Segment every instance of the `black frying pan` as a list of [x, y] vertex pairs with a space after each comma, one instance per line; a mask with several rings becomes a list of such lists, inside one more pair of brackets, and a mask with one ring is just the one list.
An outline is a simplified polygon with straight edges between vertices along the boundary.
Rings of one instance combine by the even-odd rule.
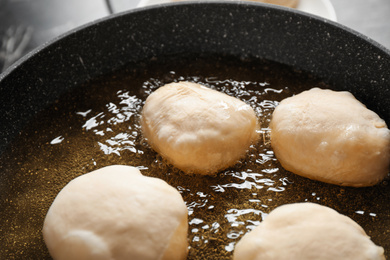
[[[10, 148], [13, 140], [34, 115], [53, 102], [62, 94], [88, 80], [116, 69], [128, 63], [159, 56], [179, 54], [188, 52], [226, 54], [243, 57], [256, 57], [268, 59], [290, 65], [317, 75], [338, 90], [347, 90], [353, 93], [358, 99], [380, 115], [390, 125], [390, 52], [381, 46], [362, 35], [331, 21], [289, 9], [261, 4], [241, 2], [218, 2], [208, 3], [194, 2], [163, 5], [139, 9], [116, 15], [94, 22], [70, 32], [32, 52], [12, 66], [0, 76], [0, 154]], [[9, 199], [6, 185], [13, 178], [0, 169], [0, 204]], [[0, 213], [0, 225], [6, 225], [6, 220]], [[35, 258], [27, 255], [23, 259]]]

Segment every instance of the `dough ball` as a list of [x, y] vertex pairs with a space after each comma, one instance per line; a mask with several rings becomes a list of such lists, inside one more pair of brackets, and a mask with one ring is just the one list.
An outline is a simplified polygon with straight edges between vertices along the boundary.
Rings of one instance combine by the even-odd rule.
[[240, 158], [244, 157], [251, 144], [257, 141], [259, 125], [254, 111], [250, 106], [236, 98], [229, 96], [196, 83], [184, 82], [168, 84], [158, 89], [148, 97], [143, 108], [141, 121], [143, 133], [151, 147], [172, 164], [183, 171], [188, 173], [211, 174], [235, 164]]
[[132, 259], [152, 260], [159, 259], [186, 259], [188, 245], [187, 238], [187, 209], [179, 192], [160, 179], [143, 176], [136, 167], [114, 165], [102, 168], [76, 178], [67, 184], [56, 197], [47, 214], [44, 222], [43, 231], [44, 239], [52, 257], [57, 260], [109, 260]]
[[351, 219], [341, 214], [330, 208], [312, 203], [296, 203], [281, 206], [272, 211], [260, 225], [250, 232], [243, 236], [241, 240], [236, 245], [233, 257], [234, 260], [283, 260], [287, 259], [292, 260], [311, 260], [315, 259], [324, 260], [343, 260], [347, 259], [362, 260], [385, 260], [383, 248], [375, 245], [370, 239], [359, 225]]
[[289, 171], [308, 178], [334, 184], [357, 187], [374, 185], [383, 179], [389, 173], [390, 153], [390, 131], [383, 120], [375, 113], [368, 109], [348, 92], [339, 92], [315, 88], [284, 100], [275, 108], [270, 125], [271, 133], [271, 144], [276, 156], [284, 168]]

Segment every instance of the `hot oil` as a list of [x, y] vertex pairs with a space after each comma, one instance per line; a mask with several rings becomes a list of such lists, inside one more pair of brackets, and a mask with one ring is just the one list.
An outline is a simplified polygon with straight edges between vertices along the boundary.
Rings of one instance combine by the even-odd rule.
[[[313, 87], [329, 88], [323, 82], [310, 75], [280, 64], [263, 60], [242, 60], [237, 58], [208, 55], [203, 57], [186, 56], [180, 57], [166, 57], [136, 64], [131, 64], [121, 70], [89, 82], [64, 96], [49, 108], [38, 115], [0, 159], [1, 172], [12, 177], [3, 186], [0, 208], [0, 241], [2, 245], [0, 259], [24, 258], [50, 259], [41, 234], [44, 217], [56, 194], [73, 178], [104, 166], [118, 164], [137, 166], [144, 175], [161, 178], [180, 191], [187, 206], [189, 214], [189, 237], [190, 247], [188, 259], [230, 259], [235, 245], [244, 234], [258, 225], [275, 207], [288, 203], [309, 201], [328, 206], [352, 218], [362, 226], [375, 243], [384, 247], [388, 258], [390, 249], [390, 192], [386, 180], [377, 186], [366, 188], [352, 188], [335, 186], [306, 179], [283, 170], [273, 153], [270, 143], [268, 126], [274, 109], [282, 99]], [[234, 166], [213, 176], [186, 175], [168, 164], [148, 146], [143, 138], [139, 122], [139, 116], [146, 97], [163, 84], [185, 80], [200, 83], [243, 100], [253, 107], [260, 120], [262, 137], [259, 143], [250, 147], [247, 155]]]

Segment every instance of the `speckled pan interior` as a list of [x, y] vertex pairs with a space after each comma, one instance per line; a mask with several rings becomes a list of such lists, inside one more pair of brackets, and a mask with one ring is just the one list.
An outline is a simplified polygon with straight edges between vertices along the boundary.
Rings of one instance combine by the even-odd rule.
[[[72, 31], [33, 51], [0, 75], [0, 155], [12, 146], [12, 141], [35, 114], [54, 102], [62, 94], [86, 81], [120, 68], [127, 64], [162, 56], [189, 53], [195, 54], [199, 53], [223, 54], [254, 58], [263, 58], [286, 64], [312, 73], [339, 90], [347, 90], [353, 93], [358, 99], [380, 115], [390, 126], [390, 51], [362, 35], [331, 21], [290, 9], [251, 2], [216, 1], [214, 2], [197, 2], [175, 3], [133, 10], [97, 21]], [[0, 203], [12, 200], [6, 191], [13, 173], [6, 173], [0, 164]], [[0, 215], [0, 222], [8, 223], [8, 219]]]
[[229, 54], [270, 59], [312, 72], [340, 89], [351, 91], [354, 95], [388, 122], [390, 121], [390, 53], [384, 47], [353, 31], [328, 20], [281, 7], [276, 7], [255, 3], [233, 2], [217, 2], [208, 3], [196, 2], [169, 4], [134, 10], [97, 21], [75, 30], [39, 48], [28, 55], [0, 76], [0, 151], [1, 153], [31, 116], [51, 102], [60, 94], [86, 80], [115, 69], [129, 62], [161, 55], [190, 52], [200, 53], [204, 52]]

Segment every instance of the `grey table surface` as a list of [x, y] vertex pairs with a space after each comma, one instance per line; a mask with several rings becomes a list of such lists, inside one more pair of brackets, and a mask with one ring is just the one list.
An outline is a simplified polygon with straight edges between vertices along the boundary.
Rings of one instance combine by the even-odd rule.
[[[76, 27], [114, 13], [137, 7], [139, 0], [69, 0], [65, 1], [61, 0], [0, 0], [0, 72], [7, 68], [21, 57], [38, 46]], [[390, 8], [390, 0], [331, 0], [337, 16], [338, 22], [373, 39], [390, 50], [390, 24], [389, 20]]]

